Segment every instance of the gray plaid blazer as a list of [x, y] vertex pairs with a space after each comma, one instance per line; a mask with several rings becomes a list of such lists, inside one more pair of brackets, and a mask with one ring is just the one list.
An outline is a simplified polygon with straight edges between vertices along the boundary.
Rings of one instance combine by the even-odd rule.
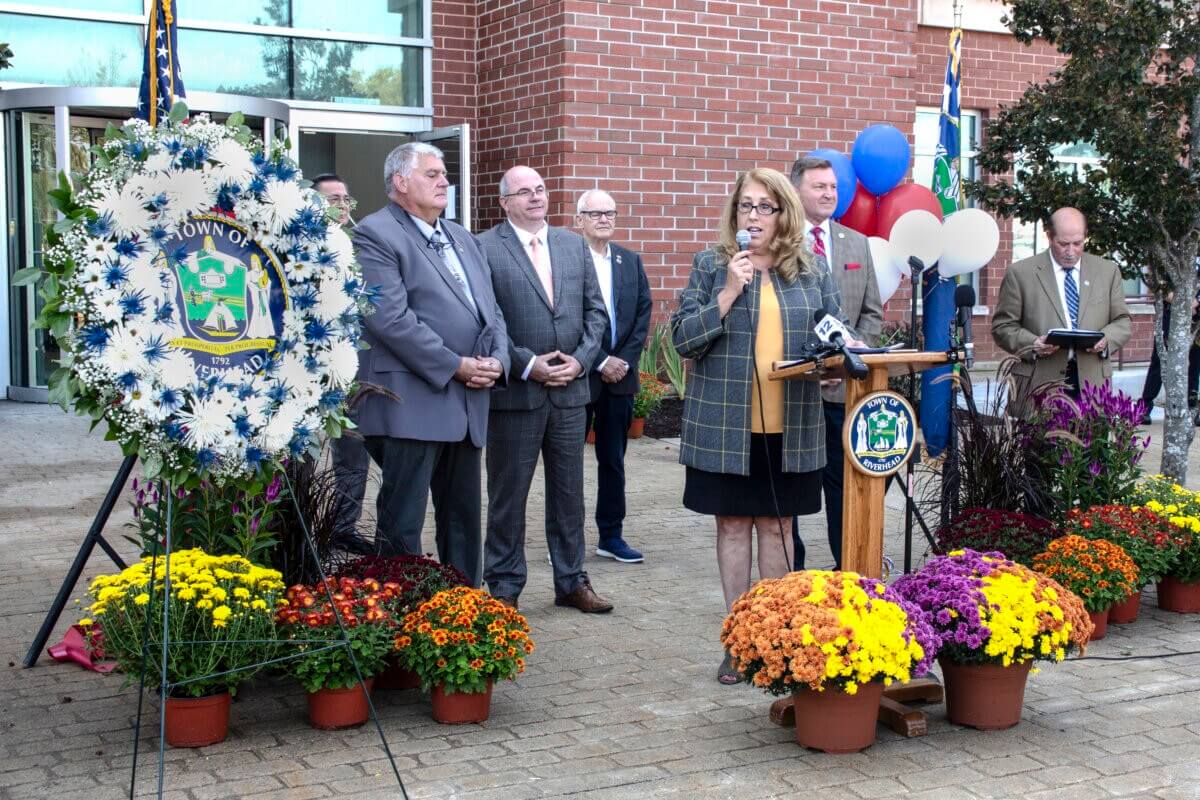
[[[758, 273], [722, 321], [716, 298], [725, 281], [727, 259], [713, 248], [695, 255], [691, 275], [671, 322], [674, 348], [684, 357], [693, 359], [686, 390], [680, 458], [682, 464], [710, 472], [748, 475], [755, 336], [758, 320], [761, 277]], [[784, 359], [798, 358], [803, 348], [820, 343], [813, 329], [815, 312], [820, 308], [844, 321], [837, 284], [827, 270], [801, 276], [788, 285], [772, 269], [771, 278], [780, 303], [784, 334]], [[824, 418], [818, 381], [795, 380], [784, 382], [783, 472], [808, 472], [824, 467]]]
[[[492, 391], [491, 406], [492, 410], [530, 410], [539, 408], [548, 400], [556, 406], [568, 408], [586, 405], [590, 399], [588, 375], [600, 351], [601, 339], [608, 327], [608, 316], [587, 244], [582, 236], [561, 228], [549, 227], [547, 236], [552, 272], [554, 302], [553, 309], [520, 240], [508, 221], [504, 221], [477, 237], [489, 265], [496, 299], [506, 322], [511, 368], [507, 384]], [[521, 376], [533, 357], [556, 350], [570, 354], [579, 361], [583, 369], [582, 374], [565, 387], [548, 388], [539, 382], [522, 380]]]

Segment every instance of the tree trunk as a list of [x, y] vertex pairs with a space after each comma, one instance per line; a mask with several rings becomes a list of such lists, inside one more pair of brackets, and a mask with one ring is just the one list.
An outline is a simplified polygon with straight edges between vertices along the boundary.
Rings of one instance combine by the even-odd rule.
[[1163, 451], [1160, 471], [1182, 485], [1186, 481], [1189, 449], [1195, 433], [1193, 417], [1188, 404], [1188, 392], [1195, 389], [1188, 386], [1188, 357], [1192, 342], [1192, 299], [1195, 295], [1195, 271], [1190, 269], [1188, 275], [1180, 276], [1171, 306], [1170, 328], [1165, 333], [1165, 352], [1160, 352], [1163, 383], [1166, 395]]

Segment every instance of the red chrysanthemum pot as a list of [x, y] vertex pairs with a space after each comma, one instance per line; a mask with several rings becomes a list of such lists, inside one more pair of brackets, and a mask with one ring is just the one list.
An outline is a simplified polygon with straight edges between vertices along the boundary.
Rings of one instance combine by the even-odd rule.
[[1184, 583], [1171, 576], [1166, 576], [1157, 584], [1158, 604], [1160, 609], [1180, 613], [1200, 613], [1200, 582]]
[[432, 715], [435, 721], [445, 724], [458, 724], [482, 722], [488, 720], [493, 686], [492, 681], [488, 680], [485, 692], [469, 693], [446, 689], [443, 684], [433, 685], [431, 692]]
[[308, 694], [309, 720], [311, 727], [323, 730], [337, 730], [361, 726], [369, 720], [370, 708], [367, 696], [373, 685], [375, 678], [368, 678], [364, 680], [366, 691], [358, 684], [343, 689], [324, 689]]
[[1135, 590], [1129, 597], [1109, 609], [1108, 622], [1114, 624], [1129, 624], [1135, 622], [1139, 614], [1141, 597], [1140, 590]]

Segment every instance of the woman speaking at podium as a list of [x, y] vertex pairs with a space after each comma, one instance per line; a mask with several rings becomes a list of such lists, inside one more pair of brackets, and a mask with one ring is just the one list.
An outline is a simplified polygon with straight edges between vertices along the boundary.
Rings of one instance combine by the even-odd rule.
[[[806, 348], [820, 343], [813, 329], [815, 315], [820, 309], [843, 320], [837, 283], [828, 271], [820, 269], [806, 245], [803, 210], [794, 189], [785, 175], [773, 169], [753, 169], [739, 177], [719, 219], [719, 243], [695, 256], [689, 281], [671, 321], [674, 348], [693, 363], [687, 379], [680, 459], [686, 468], [684, 504], [688, 509], [716, 517], [718, 565], [727, 609], [751, 586], [752, 531], [757, 531], [760, 578], [782, 577], [792, 566], [791, 516], [818, 512], [821, 507], [821, 472], [825, 459], [821, 389], [816, 381], [768, 381], [773, 362], [800, 357]], [[735, 683], [738, 677], [726, 657], [717, 675], [722, 683]]]

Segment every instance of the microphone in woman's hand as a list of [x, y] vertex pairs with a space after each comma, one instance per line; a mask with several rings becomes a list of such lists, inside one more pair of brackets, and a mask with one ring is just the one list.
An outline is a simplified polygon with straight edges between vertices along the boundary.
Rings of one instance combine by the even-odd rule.
[[747, 230], [743, 229], [737, 231], [735, 235], [735, 240], [739, 250], [747, 250], [751, 241], [751, 233]]

